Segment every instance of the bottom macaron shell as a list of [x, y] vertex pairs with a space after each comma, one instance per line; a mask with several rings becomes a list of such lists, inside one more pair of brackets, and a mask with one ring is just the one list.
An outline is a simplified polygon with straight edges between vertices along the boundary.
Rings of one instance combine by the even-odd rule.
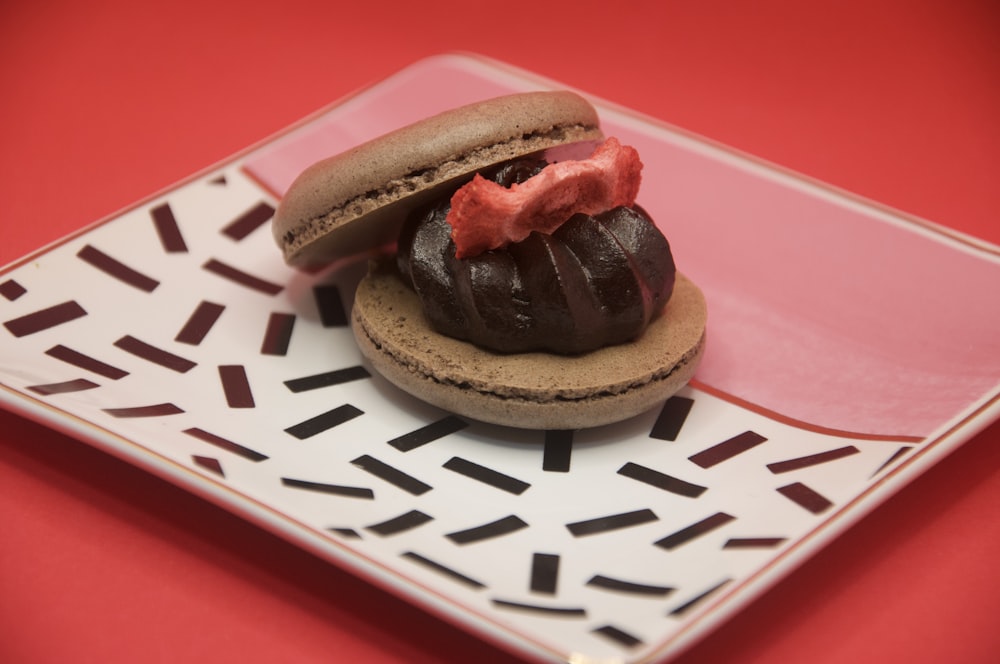
[[707, 310], [703, 294], [695, 284], [678, 272], [673, 295], [662, 313], [637, 340], [576, 356], [562, 356], [546, 353], [499, 354], [435, 332], [425, 320], [416, 294], [404, 284], [390, 262], [375, 262], [357, 289], [352, 318], [353, 332], [361, 350], [376, 371], [398, 387], [428, 403], [462, 416], [495, 424], [534, 429], [576, 429], [598, 426], [624, 420], [653, 408], [683, 387], [693, 376], [704, 350]]

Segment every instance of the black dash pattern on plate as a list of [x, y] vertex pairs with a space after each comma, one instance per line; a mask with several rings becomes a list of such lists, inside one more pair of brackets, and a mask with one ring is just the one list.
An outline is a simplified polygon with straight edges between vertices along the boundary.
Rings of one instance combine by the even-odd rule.
[[140, 340], [130, 335], [126, 335], [114, 342], [114, 346], [137, 357], [171, 370], [181, 373], [186, 373], [196, 366], [195, 362]]
[[259, 227], [267, 223], [273, 216], [276, 210], [269, 203], [262, 201], [240, 215], [222, 228], [221, 233], [234, 240], [242, 240]]
[[196, 427], [192, 427], [183, 430], [184, 433], [216, 447], [227, 451], [254, 462], [258, 462], [268, 459], [266, 455], [251, 449], [218, 435]]
[[665, 597], [674, 591], [673, 587], [654, 584], [649, 584], [633, 582], [610, 577], [598, 574], [593, 576], [587, 581], [586, 585], [605, 590], [630, 594], [654, 597]]
[[337, 285], [329, 284], [314, 286], [313, 291], [322, 326], [327, 328], [334, 327], [345, 327], [349, 323], [340, 290]]
[[128, 372], [63, 345], [59, 344], [50, 348], [45, 352], [49, 356], [76, 367], [116, 381], [128, 375]]
[[532, 604], [501, 599], [495, 597], [492, 601], [493, 605], [499, 608], [542, 614], [552, 616], [582, 618], [586, 617], [587, 613], [585, 607], [563, 607]]
[[192, 460], [194, 464], [222, 477], [225, 477], [225, 473], [220, 461], [216, 458], [197, 455], [193, 455]]
[[150, 209], [150, 215], [163, 248], [166, 253], [188, 253], [188, 248], [169, 202], [165, 202]]
[[34, 385], [28, 387], [27, 389], [43, 396], [48, 396], [56, 394], [78, 392], [96, 388], [100, 385], [84, 378], [80, 378], [53, 383]]
[[70, 300], [8, 320], [4, 324], [10, 333], [19, 338], [41, 332], [66, 323], [87, 315], [86, 310], [75, 301]]
[[651, 438], [668, 441], [675, 441], [693, 406], [694, 400], [689, 398], [674, 395], [666, 400], [649, 435]]
[[531, 484], [460, 457], [455, 456], [444, 463], [443, 467], [464, 476], [501, 490], [517, 495], [521, 494], [529, 488]]
[[16, 300], [27, 293], [27, 289], [14, 279], [9, 279], [0, 283], [0, 295], [9, 301], [13, 301]]
[[184, 413], [184, 410], [172, 403], [162, 403], [138, 406], [107, 408], [102, 409], [102, 411], [116, 418], [138, 418], [168, 416]]
[[731, 582], [732, 579], [725, 579], [692, 597], [686, 601], [670, 610], [668, 613], [671, 617], [680, 617], [687, 613]]
[[293, 425], [283, 430], [287, 433], [300, 440], [305, 440], [349, 421], [363, 414], [361, 410], [349, 404], [345, 404]]
[[208, 260], [202, 265], [203, 269], [215, 275], [242, 286], [268, 295], [275, 295], [283, 291], [283, 286], [253, 275], [233, 266], [214, 258]]
[[403, 558], [409, 560], [459, 583], [474, 589], [481, 589], [487, 587], [484, 583], [459, 572], [447, 566], [426, 557], [413, 551], [408, 551], [401, 554]]
[[409, 511], [384, 521], [367, 526], [366, 529], [380, 536], [389, 536], [398, 534], [420, 526], [433, 520], [431, 516], [424, 513], [418, 510], [411, 510]]
[[689, 482], [632, 462], [627, 462], [618, 470], [618, 474], [671, 493], [690, 498], [697, 498], [705, 492], [708, 487]]
[[528, 527], [527, 523], [515, 515], [510, 515], [491, 522], [447, 534], [446, 537], [457, 544], [463, 545], [510, 534]]
[[559, 554], [536, 552], [532, 557], [530, 580], [530, 588], [531, 592], [553, 595], [557, 593], [559, 571], [561, 558]]
[[362, 455], [351, 461], [352, 464], [412, 495], [421, 495], [431, 490], [432, 486], [370, 455]]
[[284, 385], [293, 393], [303, 392], [342, 384], [353, 381], [370, 378], [370, 373], [361, 365], [344, 368], [284, 381]]
[[593, 629], [593, 633], [599, 635], [627, 648], [633, 648], [642, 645], [643, 641], [639, 638], [632, 634], [612, 625], [606, 625]]
[[663, 549], [672, 550], [695, 539], [719, 528], [735, 520], [735, 517], [723, 512], [718, 512], [656, 541], [655, 545]]
[[566, 524], [567, 529], [576, 537], [580, 537], [594, 535], [653, 522], [658, 520], [657, 515], [651, 510], [647, 508], [628, 512], [609, 515]]
[[281, 482], [283, 486], [313, 492], [353, 498], [368, 499], [374, 499], [375, 495], [372, 489], [365, 487], [347, 486], [292, 478], [282, 477]]
[[834, 449], [819, 453], [773, 463], [767, 464], [767, 467], [772, 473], [777, 474], [799, 470], [808, 467], [826, 463], [859, 453], [861, 451], [856, 447], [851, 445]]
[[201, 301], [196, 307], [176, 336], [174, 340], [178, 342], [190, 345], [199, 345], [204, 339], [215, 324], [225, 309], [224, 305], [207, 301]]
[[728, 460], [753, 448], [767, 440], [766, 438], [752, 431], [746, 431], [691, 456], [689, 460], [702, 468], [706, 469]]
[[791, 484], [780, 487], [776, 489], [779, 493], [808, 511], [817, 515], [822, 513], [834, 505], [831, 501], [816, 491], [801, 482], [796, 482]]
[[244, 365], [219, 365], [218, 372], [227, 404], [231, 408], [255, 408], [255, 402]]
[[283, 356], [287, 354], [296, 320], [296, 315], [289, 313], [272, 312], [268, 318], [260, 349], [261, 355]]
[[132, 268], [93, 246], [88, 244], [81, 248], [77, 253], [77, 257], [97, 269], [121, 282], [144, 292], [152, 292], [158, 287], [159, 281]]
[[402, 452], [408, 452], [468, 427], [467, 422], [455, 416], [447, 416], [443, 418], [402, 435], [387, 441], [387, 444]]
[[544, 471], [565, 473], [570, 471], [574, 434], [573, 430], [546, 430], [544, 436], [543, 460], [542, 467]]

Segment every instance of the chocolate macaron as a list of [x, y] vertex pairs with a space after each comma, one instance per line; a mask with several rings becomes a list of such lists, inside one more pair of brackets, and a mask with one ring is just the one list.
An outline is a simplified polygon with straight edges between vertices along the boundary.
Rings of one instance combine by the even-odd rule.
[[[655, 407], [690, 381], [704, 350], [707, 309], [701, 290], [681, 273], [675, 275], [670, 255], [664, 299], [634, 339], [584, 352], [500, 352], [439, 331], [425, 313], [421, 299], [392, 256], [373, 261], [355, 296], [351, 325], [360, 350], [376, 371], [405, 392], [456, 414], [496, 424], [539, 429], [579, 429], [623, 420]], [[603, 138], [595, 109], [584, 98], [569, 92], [534, 92], [506, 96], [451, 110], [393, 132], [309, 167], [292, 185], [278, 207], [272, 230], [288, 264], [304, 266], [326, 263], [395, 243], [410, 214], [450, 195], [475, 175], [505, 162], [583, 144], [591, 147]], [[650, 290], [640, 279], [636, 292]], [[456, 261], [453, 246], [448, 261]]]

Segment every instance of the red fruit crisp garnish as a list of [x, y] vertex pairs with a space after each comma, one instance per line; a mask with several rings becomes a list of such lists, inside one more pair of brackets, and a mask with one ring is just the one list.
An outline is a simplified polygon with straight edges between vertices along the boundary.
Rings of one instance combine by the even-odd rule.
[[596, 214], [620, 206], [630, 206], [634, 203], [640, 184], [642, 164], [634, 147], [622, 146], [616, 138], [607, 138], [587, 159], [563, 161], [551, 164], [529, 179], [508, 188], [477, 175], [453, 195], [446, 220], [450, 225], [457, 258], [466, 258], [525, 239], [532, 231], [551, 233], [575, 213]]

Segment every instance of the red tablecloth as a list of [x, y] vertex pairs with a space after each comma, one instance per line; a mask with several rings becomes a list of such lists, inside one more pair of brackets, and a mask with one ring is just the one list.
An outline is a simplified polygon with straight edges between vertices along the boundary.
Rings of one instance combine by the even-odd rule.
[[[818, 4], [777, 0], [762, 3], [662, 2], [429, 3], [424, 7], [292, 1], [281, 3], [217, 3], [7, 2], [0, 11], [0, 264], [7, 263], [277, 131], [298, 118], [429, 54], [458, 50], [476, 52], [526, 68], [912, 214], [1000, 244], [1000, 9], [988, 2], [858, 1]], [[54, 431], [0, 411], [0, 660], [7, 662], [506, 661], [509, 656], [189, 494]], [[685, 662], [988, 661], [1000, 651], [1000, 573], [1000, 426], [992, 425], [892, 499], [679, 660]]]

